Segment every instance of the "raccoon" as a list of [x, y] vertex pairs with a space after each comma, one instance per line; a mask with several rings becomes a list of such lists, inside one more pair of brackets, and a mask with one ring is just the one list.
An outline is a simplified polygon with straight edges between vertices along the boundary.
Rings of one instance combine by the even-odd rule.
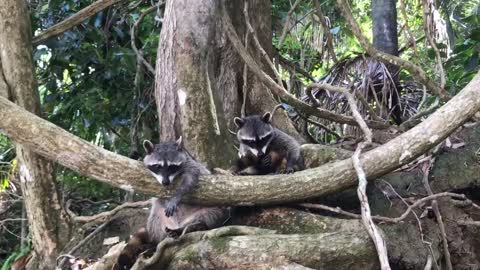
[[207, 230], [221, 226], [228, 218], [229, 208], [195, 206], [180, 202], [183, 196], [194, 189], [197, 184], [200, 175], [210, 174], [209, 170], [204, 166], [193, 158], [182, 146], [181, 138], [175, 142], [167, 142], [154, 145], [148, 140], [144, 142], [144, 147], [147, 154], [144, 159], [144, 163], [150, 172], [160, 184], [168, 188], [174, 181], [181, 180], [181, 183], [170, 200], [162, 200], [157, 198], [153, 198], [151, 204], [151, 208], [146, 227], [141, 229], [133, 235], [119, 257], [115, 269], [130, 269], [133, 265], [138, 255], [143, 251], [152, 248], [166, 237], [177, 237], [185, 233], [202, 230]]
[[295, 139], [272, 125], [272, 113], [268, 112], [262, 116], [254, 115], [240, 118], [236, 117], [234, 122], [239, 129], [237, 133], [237, 138], [240, 144], [237, 163], [234, 167], [234, 173], [246, 175], [262, 175], [282, 172], [287, 173], [291, 173], [304, 169], [304, 162], [300, 152], [300, 145]]

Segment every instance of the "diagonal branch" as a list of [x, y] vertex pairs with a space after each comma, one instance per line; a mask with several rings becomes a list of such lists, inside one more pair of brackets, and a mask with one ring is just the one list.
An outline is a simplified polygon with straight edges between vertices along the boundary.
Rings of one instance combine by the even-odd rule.
[[[157, 183], [140, 162], [115, 154], [79, 138], [43, 119], [28, 112], [4, 98], [0, 96], [0, 130], [16, 142], [22, 144], [45, 157], [77, 172], [114, 186], [164, 198], [172, 195], [170, 189], [165, 189]], [[230, 176], [218, 175], [202, 176], [195, 191], [185, 201], [206, 205], [230, 205], [273, 204], [302, 201], [311, 198], [317, 198], [356, 185], [356, 174], [351, 160], [348, 159], [287, 175], [249, 176]], [[361, 155], [360, 159], [367, 178], [371, 179], [385, 174], [410, 162], [439, 143], [480, 109], [480, 72], [463, 90], [421, 123], [383, 145]]]
[[34, 47], [45, 42], [51, 38], [59, 35], [80, 24], [84, 21], [90, 17], [103, 10], [113, 5], [126, 0], [99, 0], [95, 2], [84, 8], [75, 14], [64, 20], [47, 29], [39, 34], [33, 37], [32, 43]]
[[286, 18], [282, 31], [281, 35], [279, 39], [278, 46], [279, 50], [281, 48], [286, 37], [291, 19], [291, 17], [294, 11], [297, 6], [301, 1], [302, 0], [296, 0], [288, 12]]
[[368, 41], [367, 37], [363, 35], [359, 25], [354, 18], [352, 14], [349, 6], [346, 0], [337, 0], [337, 4], [342, 13], [351, 29], [354, 34], [357, 38], [360, 43], [370, 56], [375, 58], [389, 63], [395, 65], [399, 66], [405, 69], [417, 80], [423, 84], [434, 93], [439, 96], [443, 100], [447, 100], [451, 97], [447, 92], [428, 77], [424, 70], [420, 67], [410, 62], [399, 57], [388, 54], [380, 51], [374, 48], [372, 44]]
[[326, 34], [327, 42], [327, 48], [331, 57], [332, 57], [332, 60], [337, 64], [338, 60], [335, 53], [333, 43], [333, 37], [330, 31], [330, 28], [324, 15], [320, 5], [319, 0], [313, 0], [315, 7], [317, 16], [318, 16], [324, 32]]
[[[143, 55], [143, 51], [138, 49], [136, 45], [136, 30], [145, 17], [147, 15], [154, 11], [159, 7], [155, 6], [152, 6], [143, 12], [135, 22], [131, 28], [130, 32], [131, 38], [131, 46], [134, 52], [136, 53], [138, 61], [139, 60], [151, 74], [155, 75], [155, 70], [149, 62], [145, 59]], [[163, 2], [159, 3], [158, 4], [158, 5], [162, 5], [165, 3]]]
[[263, 48], [261, 45], [260, 41], [259, 41], [254, 29], [251, 24], [250, 21], [248, 10], [248, 1], [245, 1], [244, 10], [243, 12], [245, 17], [245, 21], [247, 26], [248, 31], [252, 36], [255, 45], [260, 52], [260, 53], [265, 60], [267, 62], [275, 76], [279, 85], [282, 85], [282, 80], [278, 71], [267, 53]]
[[[228, 37], [232, 44], [248, 66], [249, 68], [262, 82], [266, 86], [276, 95], [292, 106], [306, 115], [310, 115], [336, 122], [357, 126], [358, 124], [353, 117], [339, 115], [324, 109], [313, 107], [306, 103], [298, 99], [287, 91], [283, 86], [279, 85], [262, 70], [258, 64], [246, 50], [236, 32], [228, 15], [224, 9], [223, 12], [223, 23]], [[390, 128], [390, 125], [373, 121], [367, 121], [368, 126], [375, 129], [386, 129]]]

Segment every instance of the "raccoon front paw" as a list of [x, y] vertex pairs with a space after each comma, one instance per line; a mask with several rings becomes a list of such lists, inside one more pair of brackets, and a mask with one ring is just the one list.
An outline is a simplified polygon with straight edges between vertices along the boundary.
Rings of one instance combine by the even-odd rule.
[[293, 167], [288, 167], [282, 172], [285, 174], [291, 174], [295, 172], [293, 171], [295, 171]]
[[260, 164], [265, 167], [268, 167], [272, 165], [272, 159], [270, 155], [266, 155], [262, 157], [260, 161]]
[[175, 213], [177, 206], [177, 204], [172, 202], [170, 202], [165, 209], [165, 216], [167, 217], [171, 217]]
[[118, 270], [126, 270], [130, 269], [133, 265], [133, 262], [134, 258], [132, 258], [126, 254], [123, 254], [122, 252], [118, 258], [116, 263], [113, 269]]
[[167, 227], [165, 227], [165, 231], [168, 237], [174, 238], [175, 239], [181, 236], [182, 232], [181, 229], [171, 229]]

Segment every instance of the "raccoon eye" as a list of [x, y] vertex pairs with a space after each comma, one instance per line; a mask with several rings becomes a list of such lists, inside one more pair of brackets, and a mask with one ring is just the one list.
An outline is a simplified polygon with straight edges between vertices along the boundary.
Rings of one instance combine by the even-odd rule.
[[248, 145], [250, 146], [255, 144], [255, 141], [251, 140], [247, 140], [243, 139], [241, 140], [243, 144]]
[[266, 136], [259, 140], [260, 145], [261, 144], [264, 144], [268, 142], [270, 139], [272, 135], [270, 134]]
[[168, 172], [171, 173], [177, 172], [180, 168], [180, 166], [178, 165], [169, 165], [168, 168]]
[[158, 164], [154, 164], [156, 165], [150, 165], [149, 164], [148, 169], [154, 172], [159, 172], [162, 168], [162, 166]]

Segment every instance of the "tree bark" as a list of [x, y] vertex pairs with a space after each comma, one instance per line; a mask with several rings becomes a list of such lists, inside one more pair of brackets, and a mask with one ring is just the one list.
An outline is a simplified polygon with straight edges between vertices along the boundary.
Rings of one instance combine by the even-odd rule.
[[[0, 96], [0, 129], [13, 140], [24, 144], [42, 155], [82, 174], [121, 188], [154, 195], [163, 198], [170, 196], [172, 191], [163, 188], [153, 179], [141, 163], [115, 154], [95, 146], [74, 136], [54, 125], [21, 109]], [[201, 176], [198, 188], [185, 200], [204, 205], [234, 205], [267, 204], [301, 201], [334, 193], [356, 184], [356, 174], [350, 159], [347, 159], [288, 175], [248, 176], [229, 176], [221, 175]], [[371, 179], [383, 175], [411, 161], [440, 142], [480, 109], [480, 72], [462, 91], [420, 124], [385, 144], [363, 154], [360, 158], [367, 176]]]
[[[30, 233], [34, 249], [37, 256], [39, 269], [48, 269], [55, 265], [56, 258], [63, 245], [68, 241], [70, 233], [70, 226], [69, 219], [61, 204], [55, 181], [53, 163], [33, 151], [28, 146], [17, 143], [16, 148], [22, 192], [28, 217]], [[8, 97], [27, 110], [40, 116], [40, 101], [36, 86], [33, 65], [31, 36], [32, 34], [26, 2], [21, 0], [8, 1], [0, 5], [0, 71], [4, 71], [0, 77], [1, 95], [8, 93]]]
[[275, 269], [288, 269], [296, 263], [309, 269], [336, 270], [347, 269], [351, 270], [370, 269], [378, 269], [378, 263], [372, 243], [366, 234], [344, 233], [324, 233], [322, 234], [303, 234], [280, 235], [280, 234], [224, 237], [205, 240], [194, 243], [183, 248], [174, 254], [168, 269], [186, 270], [205, 269], [232, 269], [241, 270], [256, 269], [260, 270]]
[[[171, 140], [183, 134], [186, 147], [200, 160], [207, 163], [211, 167], [229, 165], [235, 156], [232, 139], [227, 130], [227, 120], [223, 107], [223, 102], [220, 89], [226, 86], [229, 93], [236, 93], [231, 85], [222, 85], [218, 82], [226, 80], [215, 72], [221, 68], [224, 56], [218, 46], [218, 28], [216, 23], [220, 4], [216, 1], [208, 1], [183, 0], [179, 1], [167, 1], [165, 11], [164, 22], [161, 33], [157, 59], [156, 84], [156, 95], [160, 124], [160, 141]], [[234, 94], [231, 103], [237, 99]]]
[[[200, 1], [190, 0], [170, 1], [166, 3], [165, 13], [157, 56], [155, 93], [160, 124], [160, 141], [171, 140], [183, 134], [186, 146], [198, 159], [212, 167], [225, 167], [230, 165], [236, 156], [234, 146], [234, 137], [229, 134], [228, 129], [235, 130], [232, 119], [240, 114], [243, 99], [242, 84], [247, 83], [249, 89], [246, 107], [248, 114], [270, 111], [277, 103], [259, 80], [251, 74], [247, 77], [247, 81], [243, 83], [243, 64], [226, 37], [221, 20], [221, 1]], [[269, 53], [271, 51], [271, 34], [270, 9], [271, 3], [267, 1], [249, 0], [249, 7], [253, 14], [254, 22], [260, 40]], [[243, 36], [246, 31], [242, 1], [224, 1], [237, 29]], [[292, 134], [297, 134], [285, 113], [280, 112], [276, 118], [277, 126]]]
[[373, 45], [376, 49], [389, 54], [393, 55], [398, 56], [398, 46], [397, 23], [396, 0], [372, 0], [371, 2], [372, 12], [372, 19]]

